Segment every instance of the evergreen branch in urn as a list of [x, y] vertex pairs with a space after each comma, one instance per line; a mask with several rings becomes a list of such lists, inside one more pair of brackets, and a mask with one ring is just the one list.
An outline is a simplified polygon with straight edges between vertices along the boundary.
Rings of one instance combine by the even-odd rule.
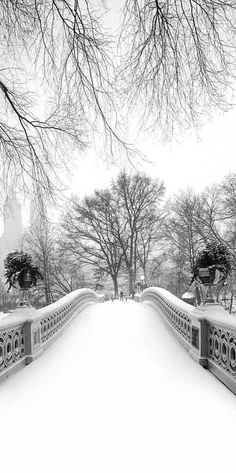
[[200, 251], [197, 256], [195, 264], [191, 283], [195, 280], [202, 284], [209, 285], [216, 285], [225, 281], [231, 269], [232, 264], [232, 260], [231, 255], [227, 247], [222, 243], [211, 241], [206, 244], [205, 248]]
[[12, 287], [23, 290], [27, 290], [36, 285], [39, 279], [43, 279], [43, 277], [39, 270], [37, 266], [33, 265], [32, 258], [29, 254], [18, 251], [16, 251], [8, 254], [4, 261], [6, 284], [8, 284], [8, 293]]

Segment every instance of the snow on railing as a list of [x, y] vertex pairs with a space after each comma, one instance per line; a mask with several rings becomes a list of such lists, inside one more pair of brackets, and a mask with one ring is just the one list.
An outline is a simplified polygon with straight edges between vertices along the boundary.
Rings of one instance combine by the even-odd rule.
[[103, 301], [104, 297], [89, 289], [80, 289], [72, 292], [54, 303], [39, 310], [29, 307], [21, 307], [17, 309], [12, 313], [0, 319], [0, 382], [9, 376], [13, 372], [30, 363], [42, 353], [62, 332], [64, 327], [68, 324], [71, 319], [89, 304]]
[[214, 304], [206, 304], [205, 306], [196, 308], [182, 301], [172, 294], [161, 288], [148, 288], [141, 294], [136, 296], [137, 302], [145, 302], [150, 304], [159, 311], [176, 337], [193, 358], [206, 368], [207, 368], [229, 388], [236, 394], [236, 317], [227, 313], [220, 305]]

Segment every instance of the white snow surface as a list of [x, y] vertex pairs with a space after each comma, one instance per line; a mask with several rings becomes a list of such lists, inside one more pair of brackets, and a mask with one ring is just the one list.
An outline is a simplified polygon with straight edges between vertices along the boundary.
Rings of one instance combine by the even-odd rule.
[[51, 472], [112, 473], [219, 472], [234, 468], [236, 444], [235, 428], [236, 422], [236, 397], [212, 375], [194, 362], [168, 331], [159, 314], [147, 304], [115, 301], [92, 305], [75, 318], [53, 345], [39, 358], [0, 385], [0, 419], [1, 471], [27, 473]]

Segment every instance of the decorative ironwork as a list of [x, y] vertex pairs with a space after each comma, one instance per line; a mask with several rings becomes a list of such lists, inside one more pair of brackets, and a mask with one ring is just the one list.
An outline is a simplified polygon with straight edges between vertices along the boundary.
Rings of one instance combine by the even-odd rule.
[[79, 289], [67, 295], [60, 300], [52, 304], [37, 311], [33, 309], [22, 310], [15, 315], [11, 314], [1, 321], [0, 338], [0, 381], [4, 379], [12, 372], [11, 367], [19, 361], [23, 361], [17, 365], [29, 364], [41, 353], [47, 348], [46, 341], [53, 337], [54, 334], [63, 328], [76, 313], [78, 313], [88, 304], [95, 302], [100, 302], [104, 300], [103, 296], [99, 296], [93, 291], [89, 289]]
[[199, 330], [198, 328], [193, 326], [192, 329], [192, 346], [193, 346], [198, 349], [199, 349]]
[[179, 334], [191, 344], [191, 318], [178, 308], [176, 307], [159, 294], [156, 293], [151, 296], [155, 298], [155, 305], [160, 309], [162, 313]]
[[55, 311], [42, 318], [41, 322], [41, 342], [44, 343], [63, 327], [72, 317], [75, 313], [81, 303], [81, 299], [76, 299]]
[[40, 344], [40, 329], [35, 329], [33, 332], [33, 346], [34, 348], [38, 345]]
[[236, 334], [218, 327], [211, 325], [209, 332], [209, 359], [211, 360], [220, 366], [226, 371], [230, 373], [234, 376], [236, 376]]
[[0, 372], [9, 367], [15, 363], [20, 359], [24, 357], [25, 353], [25, 342], [23, 328], [22, 326], [10, 330], [0, 331]]

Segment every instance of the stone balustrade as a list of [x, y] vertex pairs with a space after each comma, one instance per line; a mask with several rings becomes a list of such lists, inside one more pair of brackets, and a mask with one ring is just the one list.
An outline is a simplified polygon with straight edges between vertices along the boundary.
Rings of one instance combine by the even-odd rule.
[[20, 307], [13, 312], [0, 319], [0, 382], [9, 377], [14, 372], [33, 361], [36, 358], [43, 353], [46, 348], [61, 334], [64, 328], [71, 320], [75, 316], [91, 303], [103, 302], [103, 296], [98, 295], [97, 293], [89, 289], [80, 289], [72, 292], [56, 302], [39, 310], [29, 307]]
[[[164, 289], [158, 288], [148, 288], [141, 294], [136, 296], [136, 301], [151, 304], [161, 314], [170, 330], [193, 358], [204, 367], [208, 369], [236, 394], [236, 317], [228, 313], [219, 305], [211, 304], [196, 308], [182, 301]], [[42, 309], [37, 310], [31, 307], [22, 307], [0, 319], [0, 382], [25, 365], [30, 363], [41, 354], [59, 336], [70, 321], [89, 304], [104, 301], [104, 297], [89, 289], [79, 289], [67, 295], [58, 301]]]
[[141, 294], [136, 296], [136, 301], [151, 304], [161, 314], [171, 331], [192, 357], [204, 367], [208, 369], [230, 389], [236, 394], [236, 317], [225, 311], [220, 305], [214, 304], [206, 304], [205, 306], [196, 308], [184, 302], [162, 288], [148, 288]]

